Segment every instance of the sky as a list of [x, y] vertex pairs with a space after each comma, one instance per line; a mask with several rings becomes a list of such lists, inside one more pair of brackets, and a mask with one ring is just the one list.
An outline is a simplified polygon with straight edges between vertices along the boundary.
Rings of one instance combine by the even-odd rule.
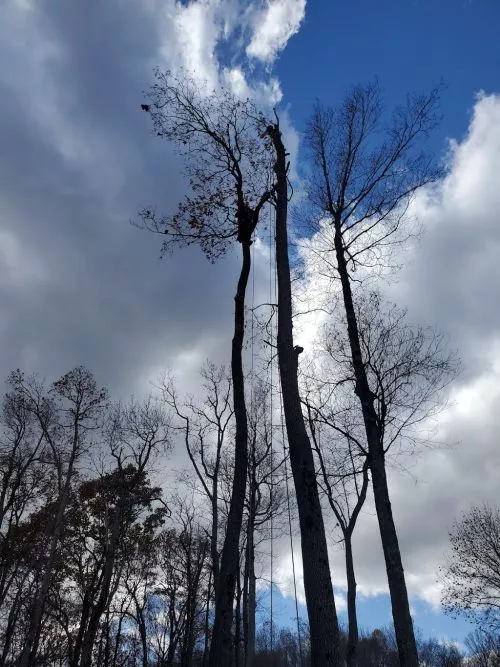
[[[470, 626], [442, 615], [436, 574], [447, 550], [447, 533], [456, 517], [474, 503], [497, 502], [500, 465], [498, 441], [500, 390], [500, 227], [498, 223], [500, 156], [499, 3], [494, 0], [334, 0], [311, 2], [304, 0], [109, 0], [73, 4], [63, 0], [7, 0], [0, 5], [0, 369], [3, 378], [15, 366], [54, 379], [77, 364], [86, 364], [117, 397], [145, 393], [165, 368], [174, 371], [186, 392], [196, 389], [198, 369], [206, 359], [227, 363], [237, 253], [211, 266], [195, 247], [159, 261], [159, 239], [130, 225], [138, 210], [151, 204], [171, 211], [186, 189], [180, 161], [169, 145], [154, 138], [140, 106], [155, 66], [192, 69], [201, 83], [230, 86], [236, 95], [250, 96], [267, 109], [278, 101], [296, 176], [304, 172], [303, 130], [315, 98], [335, 105], [351, 85], [378, 77], [389, 109], [409, 92], [425, 90], [443, 80], [442, 121], [429, 146], [447, 169], [431, 198], [422, 192], [411, 209], [425, 229], [421, 241], [406, 250], [401, 273], [389, 289], [391, 298], [408, 309], [412, 319], [444, 330], [462, 358], [463, 372], [450, 390], [449, 405], [439, 418], [437, 439], [448, 447], [428, 451], [390, 473], [391, 494], [416, 625], [441, 639], [462, 641]], [[369, 504], [359, 523], [355, 540], [360, 620], [368, 628], [387, 625], [391, 617], [377, 526]], [[293, 616], [290, 553], [283, 541], [275, 572], [284, 618]], [[256, 298], [266, 299], [268, 253], [263, 243], [255, 251]], [[342, 551], [332, 545], [330, 557], [340, 610], [345, 604]]]

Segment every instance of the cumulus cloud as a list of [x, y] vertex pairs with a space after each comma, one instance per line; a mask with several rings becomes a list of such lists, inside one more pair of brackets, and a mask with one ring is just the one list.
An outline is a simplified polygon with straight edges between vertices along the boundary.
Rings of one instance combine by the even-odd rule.
[[256, 13], [253, 18], [253, 29], [251, 39], [246, 49], [248, 56], [268, 63], [272, 62], [286, 45], [290, 38], [297, 33], [305, 16], [306, 0], [267, 0], [264, 8]]
[[[106, 0], [93, 9], [84, 3], [70, 6], [64, 0], [32, 2], [3, 3], [0, 9], [0, 58], [5, 65], [0, 71], [2, 153], [0, 157], [0, 299], [3, 354], [0, 369], [3, 376], [16, 365], [52, 378], [83, 362], [105, 383], [121, 395], [143, 392], [165, 367], [171, 367], [193, 387], [198, 368], [208, 356], [216, 362], [228, 360], [228, 332], [231, 328], [233, 287], [240, 261], [236, 251], [212, 267], [195, 248], [159, 262], [160, 239], [130, 226], [129, 221], [143, 205], [154, 204], [163, 211], [173, 210], [185, 189], [180, 162], [168, 145], [151, 136], [148, 121], [139, 106], [155, 65], [194, 67], [199, 77], [212, 82], [225, 67], [216, 57], [216, 45], [229, 35], [244, 8], [232, 0], [216, 1], [124, 3]], [[276, 101], [280, 83], [270, 78], [253, 82], [261, 100]], [[241, 69], [234, 80], [243, 92], [252, 92]]]

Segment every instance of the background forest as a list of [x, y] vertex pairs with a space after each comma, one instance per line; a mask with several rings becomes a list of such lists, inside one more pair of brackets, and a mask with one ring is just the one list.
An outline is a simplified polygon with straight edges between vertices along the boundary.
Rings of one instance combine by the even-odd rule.
[[491, 666], [500, 664], [500, 531], [498, 423], [498, 190], [500, 123], [495, 25], [500, 21], [499, 7], [488, 2], [403, 2], [306, 5], [304, 0], [154, 2], [103, 2], [96, 6], [10, 0], [0, 8], [1, 154], [0, 158], [2, 370], [6, 381], [0, 416], [0, 665], [244, 667]]

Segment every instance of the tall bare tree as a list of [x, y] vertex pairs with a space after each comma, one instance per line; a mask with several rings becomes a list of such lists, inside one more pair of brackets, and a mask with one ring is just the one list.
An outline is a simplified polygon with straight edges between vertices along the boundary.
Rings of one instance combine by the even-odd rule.
[[164, 250], [197, 243], [210, 258], [214, 259], [225, 250], [232, 239], [241, 243], [242, 261], [235, 297], [234, 324], [231, 358], [233, 401], [236, 428], [233, 484], [226, 533], [221, 558], [215, 605], [215, 618], [210, 653], [210, 666], [231, 665], [233, 651], [232, 626], [235, 584], [238, 574], [238, 558], [247, 476], [248, 450], [248, 432], [242, 351], [245, 331], [245, 299], [251, 265], [251, 244], [261, 211], [272, 195], [273, 187], [270, 177], [268, 152], [264, 150], [261, 137], [264, 121], [250, 101], [240, 101], [225, 89], [205, 94], [189, 75], [177, 78], [170, 73], [156, 71], [156, 82], [149, 91], [148, 102], [141, 107], [150, 114], [157, 135], [175, 143], [186, 159], [186, 169], [190, 179], [191, 192], [179, 206], [176, 213], [171, 217], [158, 216], [152, 209], [144, 209], [141, 214], [143, 227], [165, 235]]
[[409, 96], [405, 104], [397, 108], [388, 124], [384, 124], [382, 97], [377, 83], [355, 87], [347, 96], [338, 109], [329, 109], [317, 104], [309, 124], [308, 139], [314, 171], [310, 186], [310, 199], [323, 223], [324, 247], [340, 285], [351, 361], [355, 376], [355, 390], [362, 411], [376, 508], [385, 559], [401, 667], [418, 667], [418, 657], [401, 555], [391, 506], [386, 472], [382, 425], [376, 409], [376, 388], [368, 374], [353, 293], [353, 270], [380, 269], [386, 262], [389, 245], [405, 239], [404, 224], [408, 206], [418, 189], [433, 182], [441, 174], [418, 146], [437, 125], [436, 107], [440, 91], [432, 90], [429, 94]]
[[[340, 427], [334, 423], [333, 434], [330, 430], [332, 423], [323, 414], [322, 408], [313, 407], [308, 399], [306, 402], [309, 427], [320, 469], [320, 484], [341, 531], [344, 545], [347, 587], [348, 634], [346, 652], [347, 667], [355, 667], [357, 663], [357, 650], [359, 635], [356, 606], [356, 582], [352, 539], [357, 520], [366, 500], [369, 481], [369, 468], [367, 458], [363, 456], [356, 444], [356, 438], [343, 428], [344, 434], [339, 434]], [[339, 439], [343, 440], [339, 447]]]
[[268, 126], [267, 131], [275, 152], [276, 194], [274, 198], [276, 213], [276, 252], [278, 303], [277, 349], [285, 419], [299, 517], [305, 594], [309, 619], [312, 667], [336, 666], [342, 664], [339, 630], [328, 557], [327, 543], [312, 448], [307, 432], [300, 399], [298, 376], [298, 360], [302, 348], [294, 345], [292, 326], [292, 300], [288, 237], [288, 175], [289, 163], [278, 120], [274, 124]]

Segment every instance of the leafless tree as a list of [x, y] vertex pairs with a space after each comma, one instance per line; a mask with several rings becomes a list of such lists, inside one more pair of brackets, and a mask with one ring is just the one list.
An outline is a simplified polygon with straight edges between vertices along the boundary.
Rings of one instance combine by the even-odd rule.
[[455, 523], [450, 533], [451, 554], [447, 566], [442, 570], [443, 588], [443, 604], [448, 611], [455, 614], [460, 613], [471, 614], [472, 618], [477, 617], [482, 612], [481, 623], [485, 629], [489, 625], [493, 631], [500, 635], [500, 509], [486, 506], [474, 507]]
[[365, 502], [369, 483], [369, 470], [368, 461], [358, 446], [355, 436], [350, 434], [349, 428], [338, 426], [338, 422], [330, 422], [331, 417], [324, 414], [324, 406], [316, 408], [311, 404], [310, 399], [306, 398], [305, 402], [311, 436], [319, 463], [320, 486], [328, 501], [342, 534], [344, 544], [347, 586], [348, 637], [346, 651], [347, 667], [355, 667], [357, 663], [357, 650], [359, 635], [356, 608], [356, 583], [352, 539], [357, 520]]
[[218, 581], [219, 567], [219, 538], [222, 521], [220, 516], [221, 492], [221, 480], [220, 475], [223, 450], [228, 448], [228, 440], [232, 434], [231, 430], [233, 415], [231, 396], [232, 390], [231, 380], [224, 366], [217, 367], [208, 361], [200, 371], [202, 395], [196, 402], [191, 396], [183, 401], [179, 399], [175, 385], [175, 380], [166, 378], [162, 385], [163, 398], [173, 411], [175, 421], [173, 425], [182, 435], [184, 443], [195, 477], [195, 484], [201, 491], [210, 504], [210, 525], [209, 529], [214, 590]]
[[252, 395], [253, 399], [249, 411], [249, 450], [248, 485], [245, 518], [245, 538], [243, 542], [243, 560], [242, 613], [244, 645], [245, 667], [253, 667], [255, 656], [256, 624], [256, 609], [257, 605], [256, 590], [256, 564], [262, 544], [277, 537], [283, 530], [287, 505], [283, 485], [284, 465], [283, 453], [276, 443], [280, 441], [279, 433], [280, 424], [273, 425], [271, 411], [270, 388], [256, 375], [253, 379]]
[[176, 213], [169, 217], [159, 216], [149, 207], [141, 212], [142, 223], [145, 228], [164, 235], [164, 251], [195, 243], [200, 245], [209, 258], [216, 259], [227, 247], [231, 239], [241, 243], [242, 261], [235, 298], [234, 325], [231, 360], [233, 399], [236, 427], [233, 487], [225, 539], [221, 557], [215, 607], [215, 619], [210, 650], [210, 665], [230, 664], [233, 656], [232, 624], [235, 585], [238, 574], [238, 552], [244, 505], [248, 457], [248, 433], [242, 353], [245, 328], [245, 296], [250, 273], [252, 240], [262, 209], [269, 201], [274, 189], [271, 177], [269, 154], [261, 135], [265, 125], [263, 116], [258, 113], [250, 101], [240, 101], [225, 89], [210, 93], [201, 90], [189, 75], [177, 78], [169, 72], [163, 73], [157, 70], [155, 83], [149, 91], [148, 102], [141, 107], [150, 114], [156, 135], [174, 142], [186, 159], [186, 169], [190, 179], [191, 192], [179, 206]]
[[324, 229], [324, 250], [335, 277], [339, 280], [345, 316], [346, 334], [356, 384], [355, 388], [362, 412], [369, 458], [372, 483], [386, 566], [400, 660], [403, 667], [418, 667], [418, 658], [401, 555], [391, 508], [386, 473], [384, 447], [375, 402], [375, 389], [368, 376], [353, 292], [353, 271], [360, 267], [366, 271], [371, 268], [380, 269], [388, 255], [388, 246], [402, 240], [407, 234], [402, 232], [408, 206], [418, 189], [435, 181], [440, 172], [418, 146], [437, 125], [436, 106], [440, 90], [432, 90], [429, 94], [409, 96], [405, 104], [397, 108], [388, 124], [384, 124], [382, 97], [377, 83], [353, 88], [338, 109], [329, 109], [317, 104], [309, 124], [308, 139], [314, 171], [309, 190], [310, 200]]
[[500, 662], [500, 633], [492, 631], [487, 628], [477, 628], [474, 632], [469, 634], [466, 638], [465, 643], [470, 654], [467, 664], [473, 667], [496, 667]]
[[292, 301], [288, 235], [288, 200], [289, 196], [288, 175], [289, 163], [278, 120], [267, 127], [267, 133], [271, 140], [275, 153], [276, 192], [274, 199], [276, 214], [276, 250], [278, 309], [277, 349], [285, 419], [299, 518], [305, 593], [309, 620], [311, 648], [311, 667], [336, 666], [342, 664], [339, 630], [328, 557], [327, 543], [312, 448], [303, 416], [298, 381], [298, 364], [301, 347], [294, 345], [292, 326]]

